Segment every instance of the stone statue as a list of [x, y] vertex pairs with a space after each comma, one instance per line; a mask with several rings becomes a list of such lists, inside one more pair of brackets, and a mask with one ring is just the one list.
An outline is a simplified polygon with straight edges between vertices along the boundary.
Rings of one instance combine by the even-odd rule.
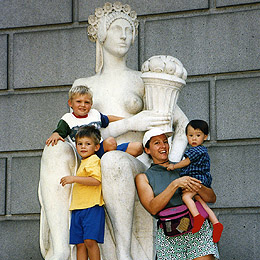
[[[110, 114], [124, 117], [124, 119], [111, 123], [101, 132], [104, 139], [110, 136], [115, 137], [118, 143], [133, 141], [138, 141], [142, 142], [143, 132], [155, 126], [166, 127], [170, 124], [174, 129], [174, 134], [170, 159], [177, 162], [181, 159], [187, 144], [184, 128], [188, 122], [187, 118], [176, 103], [178, 92], [171, 111], [164, 111], [149, 107], [145, 111], [145, 87], [140, 72], [129, 69], [126, 65], [127, 53], [137, 34], [138, 23], [136, 14], [129, 5], [117, 2], [113, 4], [107, 3], [101, 8], [97, 8], [94, 15], [89, 16], [88, 35], [91, 41], [96, 42], [96, 73], [93, 77], [77, 79], [72, 86], [85, 85], [90, 87], [93, 93], [93, 107], [105, 114]], [[136, 158], [128, 154], [120, 151], [112, 151], [103, 155], [101, 160], [102, 174], [102, 186], [106, 209], [106, 221], [105, 242], [101, 247], [103, 260], [151, 260], [153, 252], [153, 219], [143, 208], [137, 198], [134, 181], [135, 175], [145, 170], [150, 165], [149, 158], [144, 154]], [[73, 174], [77, 167], [77, 157], [72, 147], [66, 142], [59, 141], [58, 145], [45, 147], [42, 157], [39, 190], [39, 197], [41, 205], [41, 232], [40, 236], [41, 250], [44, 258], [54, 260], [74, 259], [75, 255], [73, 249], [68, 243], [70, 188], [63, 187], [58, 183], [62, 176]], [[143, 65], [143, 78], [145, 83], [145, 73], [150, 72], [160, 79], [166, 74], [171, 74], [169, 81], [174, 81], [172, 77], [181, 79], [177, 84], [184, 86], [187, 73], [181, 63], [177, 60], [170, 59], [166, 56], [158, 57], [154, 59], [162, 65], [159, 72], [153, 65], [154, 61], [150, 60]]]

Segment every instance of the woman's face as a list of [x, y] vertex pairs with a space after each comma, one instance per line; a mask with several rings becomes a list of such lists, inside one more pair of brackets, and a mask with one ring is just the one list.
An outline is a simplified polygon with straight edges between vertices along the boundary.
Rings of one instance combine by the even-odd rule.
[[107, 35], [105, 41], [103, 45], [104, 49], [111, 54], [117, 57], [124, 57], [127, 53], [130, 47], [132, 40], [133, 35], [132, 34], [132, 28], [128, 21], [124, 19], [117, 19], [112, 23], [107, 31]]
[[145, 152], [148, 154], [150, 154], [152, 158], [154, 163], [157, 164], [163, 163], [167, 161], [168, 160], [169, 148], [168, 139], [165, 134], [163, 134], [161, 135], [152, 137], [150, 140], [150, 144], [149, 148], [145, 148]]

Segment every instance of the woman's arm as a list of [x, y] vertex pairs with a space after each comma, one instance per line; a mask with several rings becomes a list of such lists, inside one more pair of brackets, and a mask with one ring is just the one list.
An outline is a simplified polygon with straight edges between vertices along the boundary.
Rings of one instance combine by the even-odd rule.
[[171, 198], [178, 188], [177, 185], [171, 183], [164, 191], [157, 196], [155, 197], [152, 189], [148, 182], [148, 180], [145, 174], [138, 174], [135, 179], [136, 183], [137, 190], [139, 198], [142, 204], [147, 211], [153, 215], [154, 215], [165, 207]]
[[147, 211], [153, 215], [157, 214], [157, 213], [165, 207], [172, 197], [178, 188], [184, 188], [188, 190], [193, 191], [196, 189], [199, 189], [201, 185], [199, 180], [196, 179], [191, 177], [185, 176], [177, 179], [173, 181], [169, 184], [165, 190], [155, 197], [152, 189], [145, 174], [138, 174], [135, 179], [138, 195], [141, 202], [144, 207]]
[[204, 201], [208, 203], [215, 203], [216, 201], [216, 196], [212, 188], [209, 188], [203, 185], [201, 185], [201, 188], [197, 191], [199, 192], [197, 192]]

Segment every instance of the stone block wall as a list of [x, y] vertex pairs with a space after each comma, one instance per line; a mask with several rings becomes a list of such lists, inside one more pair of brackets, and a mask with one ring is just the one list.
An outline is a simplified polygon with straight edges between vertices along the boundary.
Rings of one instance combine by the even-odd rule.
[[[133, 69], [140, 69], [142, 63], [151, 56], [160, 54], [174, 56], [180, 60], [188, 72], [187, 84], [180, 95], [178, 103], [190, 119], [200, 118], [210, 122], [210, 139], [207, 143], [212, 162], [213, 187], [217, 195], [217, 201], [212, 207], [225, 227], [219, 246], [221, 259], [228, 260], [237, 260], [258, 259], [260, 254], [259, 225], [260, 202], [259, 177], [259, 161], [260, 127], [259, 123], [260, 101], [260, 1], [246, 0], [200, 0], [196, 1], [182, 0], [169, 1], [165, 0], [133, 0], [121, 2], [130, 4], [133, 9], [137, 11], [140, 24], [138, 38], [129, 54], [128, 65]], [[93, 13], [95, 8], [103, 5], [106, 1], [97, 0], [33, 1], [4, 0], [0, 2], [0, 140], [0, 259], [13, 260], [42, 259], [39, 247], [39, 217], [40, 210], [37, 194], [41, 153], [46, 139], [54, 128], [61, 116], [68, 111], [67, 100], [67, 92], [75, 79], [93, 75], [95, 63], [95, 45], [88, 40], [86, 30], [88, 16]]]

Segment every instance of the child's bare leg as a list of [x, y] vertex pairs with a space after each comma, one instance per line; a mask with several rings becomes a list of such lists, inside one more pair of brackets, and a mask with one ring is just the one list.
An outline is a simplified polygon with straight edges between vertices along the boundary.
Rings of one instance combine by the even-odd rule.
[[86, 239], [84, 242], [88, 252], [89, 259], [92, 260], [100, 260], [100, 252], [98, 244], [95, 240], [90, 239]]
[[136, 157], [142, 154], [143, 152], [143, 148], [142, 143], [138, 142], [130, 142], [128, 145], [127, 150], [126, 148], [126, 152], [135, 157]]
[[182, 199], [183, 201], [188, 208], [192, 215], [194, 217], [199, 214], [199, 211], [198, 211], [195, 203], [193, 199], [193, 197], [197, 194], [194, 192], [185, 192], [184, 194], [183, 192]]
[[87, 260], [88, 258], [88, 254], [87, 249], [84, 243], [79, 244], [75, 245], [77, 246], [77, 260]]
[[194, 233], [198, 232], [203, 224], [205, 219], [201, 216], [199, 212], [193, 199], [193, 197], [197, 194], [193, 192], [185, 192], [182, 197], [183, 202], [185, 203], [192, 215], [194, 219], [194, 225], [193, 223], [192, 233]]
[[112, 150], [116, 150], [117, 146], [117, 142], [116, 142], [115, 138], [111, 137], [106, 138], [103, 142], [104, 153], [105, 152], [112, 151]]
[[197, 195], [194, 197], [196, 201], [199, 201], [208, 214], [209, 215], [209, 219], [212, 224], [215, 224], [219, 222], [214, 212], [210, 208], [204, 200], [202, 200], [202, 198], [198, 195]]
[[210, 208], [204, 200], [198, 195], [196, 195], [195, 198], [195, 200], [200, 202], [203, 207], [206, 211], [208, 213], [210, 222], [213, 224], [213, 242], [217, 243], [220, 239], [223, 229], [223, 225], [220, 223], [212, 209], [210, 209]]

